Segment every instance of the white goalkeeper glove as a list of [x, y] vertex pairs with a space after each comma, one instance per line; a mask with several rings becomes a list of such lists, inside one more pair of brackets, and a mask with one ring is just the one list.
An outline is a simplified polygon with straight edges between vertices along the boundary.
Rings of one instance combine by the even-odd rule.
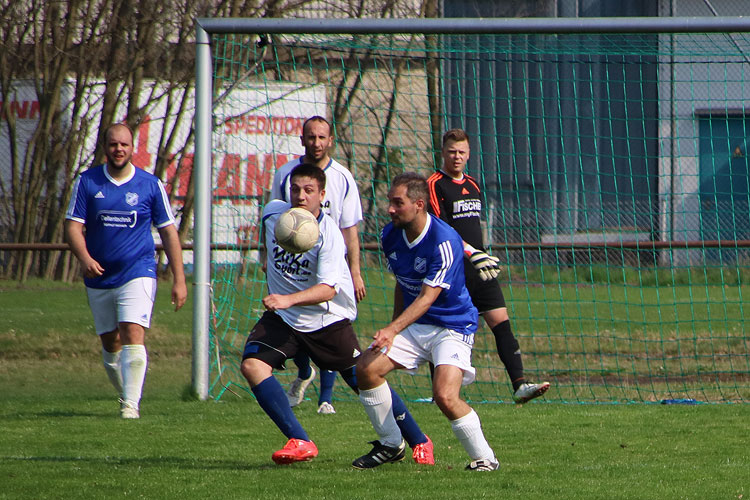
[[488, 281], [497, 277], [500, 272], [499, 263], [499, 259], [486, 253], [486, 252], [476, 249], [467, 244], [466, 243], [464, 250], [471, 263], [478, 272], [481, 280]]

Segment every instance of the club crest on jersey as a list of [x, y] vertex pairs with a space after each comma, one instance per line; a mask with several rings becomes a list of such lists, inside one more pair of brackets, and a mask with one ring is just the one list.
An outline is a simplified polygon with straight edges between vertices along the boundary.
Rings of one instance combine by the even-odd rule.
[[137, 193], [129, 192], [125, 194], [125, 200], [128, 205], [133, 206], [137, 205], [138, 203], [139, 198]]
[[416, 257], [414, 261], [414, 270], [419, 273], [421, 273], [425, 272], [427, 268], [427, 264], [426, 259], [420, 257]]

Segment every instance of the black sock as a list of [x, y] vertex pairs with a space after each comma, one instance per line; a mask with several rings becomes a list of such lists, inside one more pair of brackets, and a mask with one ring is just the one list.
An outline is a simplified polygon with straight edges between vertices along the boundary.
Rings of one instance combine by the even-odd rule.
[[504, 365], [513, 385], [513, 390], [516, 391], [524, 382], [524, 374], [520, 346], [511, 329], [510, 321], [506, 320], [496, 325], [492, 330], [494, 335], [499, 356]]

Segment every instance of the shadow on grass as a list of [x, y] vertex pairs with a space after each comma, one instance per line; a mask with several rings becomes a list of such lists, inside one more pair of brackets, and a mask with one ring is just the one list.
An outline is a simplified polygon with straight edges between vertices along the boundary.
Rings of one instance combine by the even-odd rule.
[[[218, 470], [241, 471], [266, 470], [278, 469], [280, 467], [271, 463], [253, 465], [246, 462], [231, 460], [221, 460], [201, 458], [189, 458], [174, 456], [126, 457], [102, 457], [60, 456], [0, 456], [0, 461], [8, 463], [60, 463], [83, 464], [88, 465], [94, 468], [104, 466], [131, 466], [141, 468], [147, 467], [160, 468], [167, 467], [188, 470]], [[299, 467], [305, 464], [295, 464]]]
[[65, 410], [43, 410], [45, 411], [22, 413], [11, 413], [0, 415], [0, 420], [25, 420], [47, 418], [99, 418], [104, 417], [111, 418], [115, 415], [119, 415], [119, 410], [114, 410], [111, 412], [105, 412], [97, 413], [85, 411]]

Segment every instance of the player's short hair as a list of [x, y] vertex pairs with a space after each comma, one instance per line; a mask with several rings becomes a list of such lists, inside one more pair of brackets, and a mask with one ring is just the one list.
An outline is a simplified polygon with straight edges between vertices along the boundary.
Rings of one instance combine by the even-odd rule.
[[442, 142], [442, 146], [445, 147], [448, 142], [451, 141], [456, 142], [469, 141], [469, 138], [466, 132], [462, 129], [458, 128], [453, 129], [449, 130], [443, 135]]
[[292, 169], [289, 178], [291, 182], [296, 177], [308, 177], [314, 179], [318, 182], [319, 188], [321, 191], [325, 189], [326, 183], [326, 176], [323, 170], [314, 164], [306, 163], [301, 163]]
[[391, 185], [391, 190], [400, 185], [404, 185], [408, 188], [406, 193], [409, 199], [413, 202], [420, 199], [427, 203], [429, 200], [429, 195], [427, 181], [422, 175], [414, 172], [405, 172], [393, 178]]
[[108, 140], [110, 132], [115, 128], [122, 127], [128, 130], [131, 136], [131, 141], [134, 140], [134, 132], [128, 124], [124, 123], [114, 123], [107, 126], [102, 136], [102, 142], [106, 147]]
[[333, 136], [333, 129], [329, 121], [322, 116], [316, 115], [305, 120], [302, 127], [302, 133], [304, 137], [305, 130], [308, 124], [312, 122], [318, 122], [325, 123], [328, 127], [330, 136]]

